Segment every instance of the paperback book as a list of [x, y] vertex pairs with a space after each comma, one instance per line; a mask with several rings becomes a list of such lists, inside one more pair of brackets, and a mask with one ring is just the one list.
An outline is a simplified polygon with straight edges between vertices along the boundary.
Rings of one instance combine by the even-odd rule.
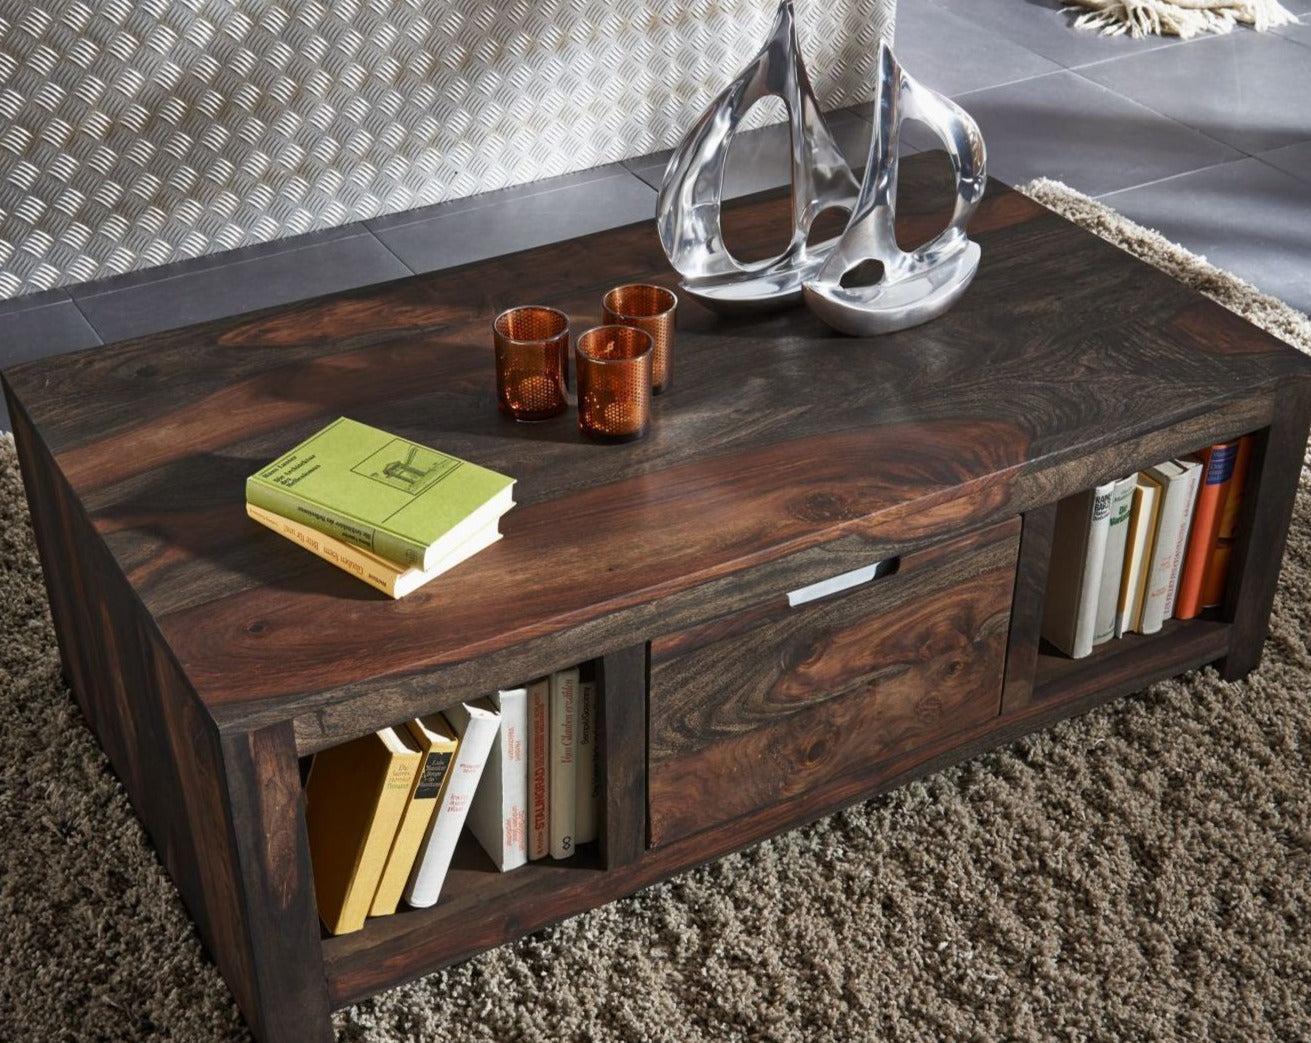
[[492, 525], [512, 506], [513, 478], [344, 417], [340, 418], [246, 479], [246, 502], [348, 543], [362, 547], [399, 566], [427, 571]]
[[252, 519], [360, 580], [396, 599], [403, 597], [498, 541], [501, 537], [495, 521], [436, 562], [433, 568], [401, 567], [362, 547], [350, 544], [288, 518], [273, 513], [248, 502], [247, 513]]
[[434, 816], [448, 770], [458, 745], [457, 735], [441, 715], [436, 715], [427, 722], [417, 719], [408, 723], [407, 730], [422, 753], [421, 766], [415, 777], [412, 789], [389, 853], [369, 913], [372, 917], [395, 913], [430, 822]]
[[498, 730], [499, 715], [489, 700], [480, 699], [472, 702], [460, 704], [446, 711], [445, 716], [460, 740], [434, 815], [404, 893], [407, 903], [415, 907], [433, 906], [439, 897], [472, 802]]
[[548, 791], [550, 834], [550, 853], [553, 858], [564, 859], [573, 856], [575, 843], [577, 784], [577, 764], [575, 756], [577, 701], [580, 671], [576, 667], [554, 672], [550, 684], [550, 765]]
[[527, 752], [527, 688], [516, 688], [497, 692], [489, 697], [500, 716], [500, 729], [492, 747], [469, 813], [469, 828], [500, 871], [509, 871], [526, 863], [528, 859], [527, 811], [529, 794]]
[[372, 903], [396, 832], [411, 795], [414, 779], [420, 768], [422, 752], [404, 729], [388, 728], [315, 754], [305, 789], [306, 819], [316, 898], [320, 917], [330, 933], [339, 934], [361, 930]]

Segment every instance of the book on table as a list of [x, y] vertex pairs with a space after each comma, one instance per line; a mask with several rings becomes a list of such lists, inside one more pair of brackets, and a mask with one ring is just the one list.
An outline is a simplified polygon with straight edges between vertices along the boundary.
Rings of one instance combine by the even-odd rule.
[[1160, 484], [1146, 473], [1137, 473], [1125, 550], [1114, 636], [1118, 638], [1129, 632], [1138, 630], [1145, 596], [1148, 570], [1151, 560], [1157, 524], [1161, 494]]
[[580, 672], [575, 730], [576, 798], [574, 837], [574, 847], [595, 841], [598, 835], [601, 773], [599, 763], [597, 688], [592, 665], [588, 663]]
[[528, 814], [528, 856], [530, 860], [543, 858], [550, 854], [550, 773], [551, 751], [550, 726], [550, 678], [540, 678], [529, 685], [527, 691], [527, 725], [528, 745], [527, 756], [529, 795]]
[[1194, 517], [1183, 561], [1175, 610], [1176, 618], [1194, 619], [1201, 611], [1204, 578], [1218, 535], [1233, 477], [1240, 441], [1234, 440], [1207, 447], [1199, 455], [1203, 476], [1194, 510]]
[[549, 711], [550, 751], [548, 792], [549, 816], [549, 848], [551, 856], [556, 859], [570, 858], [574, 852], [574, 835], [576, 824], [576, 799], [577, 771], [575, 755], [575, 740], [579, 670], [575, 667], [554, 672], [550, 679], [550, 702]]
[[511, 506], [514, 480], [497, 472], [342, 416], [246, 479], [246, 502], [349, 544], [357, 545], [400, 567], [429, 571], [496, 523]]
[[1111, 503], [1115, 482], [1109, 482], [1066, 498], [1058, 504], [1053, 533], [1052, 548], [1041, 630], [1042, 636], [1061, 651], [1074, 658], [1082, 658], [1092, 653], [1099, 589], [1108, 538]]
[[1220, 606], [1224, 601], [1232, 552], [1236, 541], [1240, 510], [1243, 503], [1245, 486], [1249, 471], [1254, 442], [1252, 435], [1246, 435], [1241, 438], [1228, 493], [1215, 539], [1211, 549], [1203, 582], [1202, 607]]
[[488, 699], [482, 698], [471, 702], [459, 704], [445, 711], [444, 715], [459, 737], [459, 743], [438, 803], [404, 893], [405, 902], [415, 907], [429, 907], [437, 902], [475, 793], [497, 734], [500, 720], [498, 712]]
[[403, 597], [498, 541], [501, 537], [495, 520], [482, 530], [473, 534], [465, 543], [453, 548], [430, 569], [400, 566], [360, 546], [346, 542], [248, 502], [246, 508], [249, 517], [351, 575], [395, 599]]
[[308, 839], [319, 915], [329, 932], [337, 935], [362, 929], [420, 767], [423, 753], [405, 729], [390, 727], [315, 754], [304, 790]]
[[1097, 609], [1093, 640], [1094, 645], [1106, 642], [1114, 636], [1121, 578], [1123, 573], [1126, 545], [1136, 483], [1136, 473], [1116, 481], [1113, 488], [1109, 513], [1107, 541], [1102, 573], [1099, 583]]
[[440, 798], [443, 786], [458, 745], [457, 734], [439, 713], [426, 720], [416, 719], [408, 723], [407, 730], [421, 751], [422, 761], [394, 838], [369, 911], [370, 916], [390, 915], [395, 912]]
[[1161, 631], [1164, 620], [1171, 617], [1181, 555], [1186, 547], [1188, 532], [1201, 470], [1200, 462], [1182, 459], [1165, 461], [1144, 471], [1161, 486], [1161, 498], [1152, 554], [1148, 565], [1145, 593], [1138, 630], [1144, 635]]
[[528, 859], [527, 815], [529, 791], [527, 753], [528, 690], [521, 687], [497, 692], [488, 697], [500, 716], [500, 728], [491, 750], [469, 812], [468, 822], [470, 830], [500, 871], [509, 871], [526, 863]]

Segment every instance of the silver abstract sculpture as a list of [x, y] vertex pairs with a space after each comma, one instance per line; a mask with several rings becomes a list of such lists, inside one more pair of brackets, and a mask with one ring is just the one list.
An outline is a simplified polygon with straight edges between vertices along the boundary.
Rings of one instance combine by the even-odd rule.
[[[800, 303], [802, 282], [816, 274], [833, 243], [806, 245], [811, 224], [822, 211], [836, 207], [849, 212], [856, 201], [859, 186], [828, 127], [810, 85], [798, 44], [792, 0], [780, 0], [776, 18], [765, 46], [713, 102], [676, 149], [667, 166], [657, 204], [657, 225], [662, 244], [673, 267], [683, 276], [682, 290], [716, 310], [731, 312]], [[787, 108], [791, 132], [792, 202], [793, 231], [789, 246], [776, 258], [750, 263], [739, 262], [726, 248], [720, 222], [723, 176], [731, 142], [746, 114], [758, 100], [771, 95], [781, 98]]]
[[[804, 284], [804, 300], [818, 316], [840, 332], [861, 336], [893, 332], [936, 318], [953, 305], [969, 286], [978, 267], [981, 247], [966, 236], [966, 224], [983, 196], [986, 180], [985, 147], [977, 125], [957, 104], [916, 82], [901, 67], [886, 44], [881, 42], [875, 103], [876, 121], [860, 195], [843, 233], [817, 273]], [[925, 123], [943, 142], [952, 165], [956, 186], [954, 210], [946, 228], [932, 240], [907, 253], [899, 248], [894, 228], [898, 167], [898, 141], [901, 123], [909, 117]], [[873, 285], [844, 287], [841, 280], [868, 260], [882, 263], [883, 277]]]
[[[797, 40], [792, 0], [781, 0], [770, 37], [763, 49], [714, 101], [676, 149], [666, 169], [657, 204], [657, 227], [662, 244], [688, 295], [721, 312], [760, 310], [805, 301], [829, 325], [852, 336], [888, 333], [927, 321], [946, 311], [967, 288], [977, 269], [981, 249], [966, 237], [966, 225], [983, 194], [986, 181], [984, 144], [976, 123], [952, 101], [916, 82], [900, 67], [887, 44], [880, 42], [875, 102], [876, 118], [864, 179], [858, 186], [827, 125], [811, 88]], [[786, 102], [791, 133], [792, 237], [787, 249], [775, 258], [753, 263], [739, 262], [725, 247], [720, 220], [724, 171], [732, 139], [753, 103], [772, 94]], [[906, 118], [922, 121], [943, 141], [955, 173], [956, 199], [950, 223], [935, 239], [907, 253], [897, 245], [894, 228], [899, 129]], [[806, 240], [816, 216], [833, 207], [850, 213], [842, 236], [809, 246]], [[852, 271], [871, 260], [882, 265], [882, 278], [870, 285], [842, 285]]]

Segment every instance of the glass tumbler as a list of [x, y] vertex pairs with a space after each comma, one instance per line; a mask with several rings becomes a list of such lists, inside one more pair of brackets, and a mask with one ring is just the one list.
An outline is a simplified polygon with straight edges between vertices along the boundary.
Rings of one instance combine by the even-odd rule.
[[587, 436], [601, 441], [620, 442], [638, 439], [645, 435], [649, 426], [653, 348], [650, 334], [631, 326], [605, 325], [590, 329], [579, 336], [576, 345], [576, 367], [578, 386], [578, 422], [580, 431]]
[[652, 393], [661, 393], [669, 386], [672, 370], [677, 298], [673, 292], [661, 286], [645, 284], [625, 284], [611, 289], [603, 299], [604, 319], [605, 323], [632, 326], [647, 332], [653, 340]]
[[539, 421], [560, 415], [567, 409], [566, 390], [568, 385], [569, 341], [568, 319], [563, 313], [553, 308], [533, 305], [514, 307], [499, 314], [493, 324], [498, 407], [502, 413], [518, 421]]

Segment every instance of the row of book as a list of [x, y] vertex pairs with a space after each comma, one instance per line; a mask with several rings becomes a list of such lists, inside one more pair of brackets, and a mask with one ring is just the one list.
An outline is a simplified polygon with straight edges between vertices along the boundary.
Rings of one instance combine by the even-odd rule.
[[1129, 632], [1156, 633], [1169, 618], [1190, 619], [1223, 601], [1252, 447], [1251, 435], [1168, 461], [1074, 495], [1058, 503], [1042, 625], [1042, 638], [1075, 659], [1089, 655], [1095, 646]]
[[513, 478], [344, 417], [338, 419], [246, 479], [246, 509], [250, 518], [395, 599], [404, 596], [499, 540], [499, 520], [512, 506]]
[[591, 663], [379, 731], [315, 754], [305, 786], [306, 820], [319, 916], [334, 935], [360, 930], [368, 917], [391, 915], [404, 903], [416, 908], [437, 903], [463, 830], [467, 828], [500, 871], [510, 871], [538, 858], [564, 859], [598, 836], [601, 782], [597, 733], [597, 688]]

